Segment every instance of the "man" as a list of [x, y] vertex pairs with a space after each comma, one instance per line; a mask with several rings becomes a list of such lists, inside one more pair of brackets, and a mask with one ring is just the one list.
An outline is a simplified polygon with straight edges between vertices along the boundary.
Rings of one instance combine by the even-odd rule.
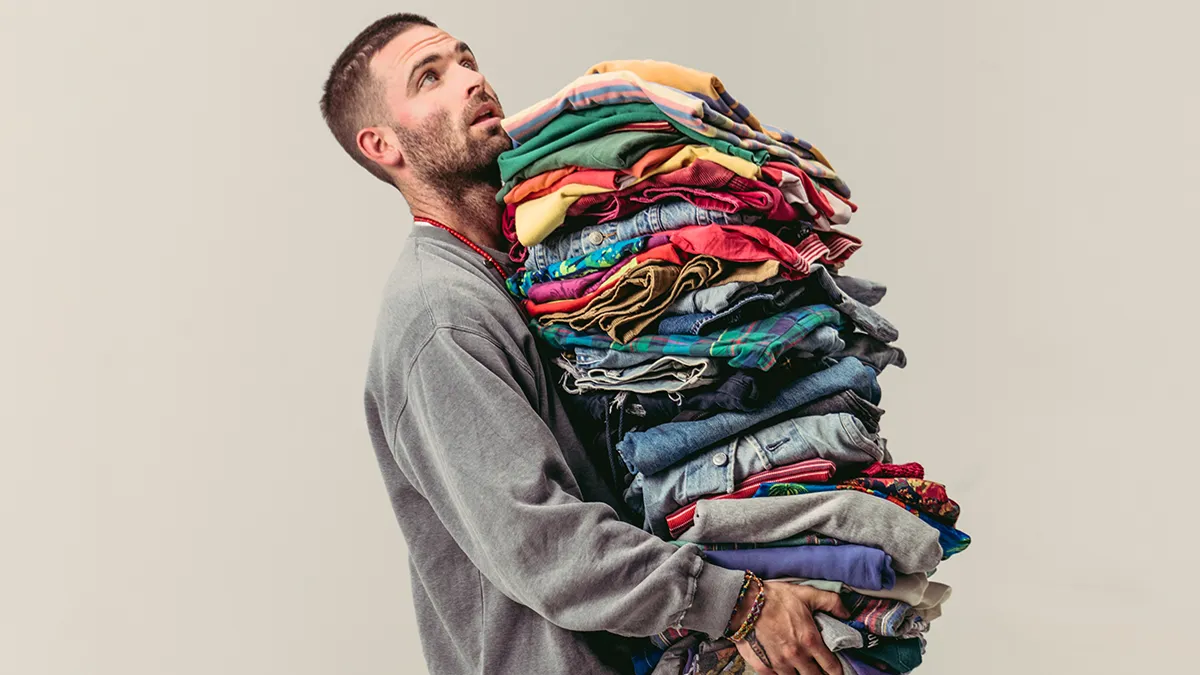
[[[499, 224], [497, 156], [512, 145], [500, 124], [504, 111], [468, 47], [420, 15], [398, 14], [376, 21], [352, 41], [333, 66], [320, 104], [335, 138], [360, 165], [403, 194], [416, 223], [386, 287], [366, 383], [365, 403], [371, 437], [396, 516], [408, 544], [410, 576], [424, 656], [432, 673], [545, 674], [632, 672], [626, 636], [649, 636], [676, 625], [717, 636], [742, 624], [758, 591], [757, 584], [737, 603], [744, 574], [705, 563], [697, 546], [678, 548], [618, 518], [619, 500], [587, 458], [547, 375], [547, 366], [518, 306], [504, 290], [503, 275], [513, 272]], [[781, 582], [765, 582], [767, 601], [755, 632], [738, 649], [760, 673], [842, 673], [837, 660], [824, 648], [810, 613], [815, 609], [844, 614], [836, 595]], [[753, 653], [750, 642], [764, 649], [773, 671]]]

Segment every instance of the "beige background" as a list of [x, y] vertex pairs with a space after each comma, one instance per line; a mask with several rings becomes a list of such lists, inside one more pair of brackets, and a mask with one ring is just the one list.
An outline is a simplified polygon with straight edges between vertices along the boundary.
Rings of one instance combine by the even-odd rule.
[[1, 2], [0, 9], [0, 289], [5, 317], [0, 335], [0, 532], [0, 673], [146, 675], [422, 673], [402, 539], [388, 506], [365, 432], [360, 391], [381, 286], [411, 221], [402, 201], [341, 154], [317, 114], [321, 82], [337, 53], [366, 23], [395, 10], [422, 11], [471, 44], [510, 113], [532, 103], [605, 58], [659, 58], [713, 71], [763, 119], [794, 130], [824, 150], [851, 185], [862, 210], [850, 228], [868, 242], [847, 270], [891, 286], [882, 309], [900, 328], [911, 366], [884, 374], [885, 434], [899, 460], [921, 460], [966, 508], [961, 525], [977, 542], [938, 573], [956, 592], [932, 633], [924, 674], [1186, 672], [1195, 602], [1195, 367], [1198, 131], [1196, 11], [1168, 2], [840, 3], [596, 2], [568, 12], [566, 3], [358, 2]]

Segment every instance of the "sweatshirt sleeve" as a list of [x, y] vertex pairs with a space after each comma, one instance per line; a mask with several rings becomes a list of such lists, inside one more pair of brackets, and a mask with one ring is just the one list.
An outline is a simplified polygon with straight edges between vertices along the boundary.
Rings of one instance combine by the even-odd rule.
[[403, 401], [392, 446], [398, 465], [428, 501], [453, 538], [487, 579], [512, 600], [527, 606], [556, 625], [574, 631], [606, 631], [627, 636], [648, 636], [676, 626], [718, 636], [725, 628], [739, 591], [744, 574], [707, 563], [696, 546], [676, 547], [621, 519], [609, 504], [581, 501], [577, 485], [555, 438], [522, 389], [513, 369], [533, 377], [524, 359], [511, 357], [490, 337], [460, 328], [438, 327], [420, 351], [404, 381], [405, 395], [388, 398]]

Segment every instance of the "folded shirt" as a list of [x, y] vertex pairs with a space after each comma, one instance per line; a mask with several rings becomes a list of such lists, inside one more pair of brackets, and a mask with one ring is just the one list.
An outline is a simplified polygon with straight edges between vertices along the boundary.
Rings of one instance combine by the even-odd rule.
[[[837, 468], [834, 463], [824, 459], [811, 459], [757, 473], [745, 479], [734, 492], [715, 496], [708, 499], [732, 499], [747, 498], [755, 493], [761, 484], [771, 482], [784, 482], [791, 481], [800, 482], [800, 477], [805, 477], [806, 482], [819, 483], [830, 479]], [[692, 503], [677, 510], [665, 519], [673, 537], [692, 525], [696, 504]]]
[[694, 545], [704, 550], [739, 550], [759, 548], [768, 548], [790, 546], [803, 546], [807, 545], [818, 546], [826, 545], [830, 546], [844, 544], [836, 539], [813, 533], [806, 533], [774, 541], [757, 543], [749, 542], [725, 543], [702, 543], [671, 540], [667, 542], [680, 547], [688, 545]]
[[854, 490], [884, 498], [912, 511], [924, 514], [953, 526], [960, 515], [960, 506], [948, 497], [944, 485], [918, 478], [883, 478], [861, 477], [850, 479], [831, 485], [803, 485], [796, 481], [761, 481], [759, 489], [751, 496], [757, 497], [791, 495], [840, 490]]
[[875, 548], [851, 544], [834, 546], [803, 546], [704, 552], [705, 559], [721, 567], [737, 570], [750, 570], [764, 579], [791, 577], [832, 580], [855, 586], [880, 589], [890, 588], [895, 582], [894, 562], [888, 554]]
[[925, 471], [923, 466], [915, 461], [903, 464], [890, 464], [878, 463], [865, 468], [860, 472], [862, 476], [883, 478], [886, 477], [900, 477], [921, 478], [925, 478]]
[[822, 493], [743, 500], [711, 500], [697, 503], [693, 526], [679, 536], [680, 540], [701, 542], [768, 541], [812, 531], [843, 541], [879, 549], [891, 555], [895, 570], [902, 573], [927, 572], [934, 570], [942, 559], [939, 530], [895, 504], [873, 496], [853, 491], [837, 491]]
[[848, 653], [854, 658], [877, 667], [882, 664], [889, 672], [898, 673], [908, 673], [921, 665], [923, 658], [923, 645], [920, 638], [898, 639], [880, 638], [877, 643], [866, 648], [852, 650]]
[[[531, 164], [503, 184], [496, 197], [498, 203], [516, 203], [527, 199], [531, 193], [546, 189], [565, 177], [581, 171], [594, 171], [612, 173], [630, 168], [650, 152], [670, 148], [674, 149], [658, 155], [659, 160], [664, 155], [669, 156], [680, 147], [690, 143], [689, 139], [676, 131], [665, 121], [624, 125], [598, 137], [572, 145], [550, 154]], [[665, 128], [643, 130], [632, 128], [639, 124], [658, 124]]]
[[[770, 186], [771, 197], [762, 195], [761, 186], [717, 163], [706, 160], [698, 160], [682, 168], [658, 174], [614, 190], [581, 196], [568, 207], [566, 215], [575, 223], [604, 223], [625, 217], [647, 206], [668, 199], [682, 200], [709, 209], [728, 211], [732, 210], [785, 215], [763, 200], [775, 198], [774, 189], [778, 189], [785, 203], [795, 209], [795, 213], [776, 219], [810, 221], [816, 229], [830, 230], [835, 225], [848, 223], [856, 206], [813, 182], [808, 176], [787, 165], [771, 162], [759, 167], [761, 182]], [[620, 174], [614, 174], [613, 180], [620, 179]]]
[[758, 220], [757, 216], [741, 213], [730, 213], [698, 207], [687, 202], [677, 200], [648, 206], [627, 217], [579, 228], [560, 229], [535, 246], [530, 247], [525, 265], [526, 269], [543, 269], [557, 263], [602, 249], [616, 242], [690, 226], [720, 224], [752, 224]]
[[858, 630], [883, 637], [904, 638], [917, 636], [929, 626], [911, 605], [895, 600], [869, 597], [852, 592], [847, 592], [841, 595], [842, 601], [850, 616], [846, 621], [848, 625]]
[[871, 597], [898, 600], [919, 609], [938, 607], [950, 598], [952, 591], [949, 585], [929, 581], [927, 575], [923, 573], [897, 574], [896, 582], [892, 589], [878, 590], [847, 587], [851, 591]]

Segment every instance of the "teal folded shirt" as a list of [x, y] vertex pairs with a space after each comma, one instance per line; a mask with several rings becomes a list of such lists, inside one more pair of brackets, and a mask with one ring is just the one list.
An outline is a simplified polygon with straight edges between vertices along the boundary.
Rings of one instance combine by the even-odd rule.
[[544, 156], [521, 170], [510, 180], [505, 182], [497, 196], [497, 201], [502, 203], [505, 196], [520, 182], [536, 175], [567, 167], [579, 167], [584, 169], [623, 170], [632, 167], [650, 150], [687, 143], [689, 139], [675, 131], [623, 131], [610, 133], [562, 149]]

